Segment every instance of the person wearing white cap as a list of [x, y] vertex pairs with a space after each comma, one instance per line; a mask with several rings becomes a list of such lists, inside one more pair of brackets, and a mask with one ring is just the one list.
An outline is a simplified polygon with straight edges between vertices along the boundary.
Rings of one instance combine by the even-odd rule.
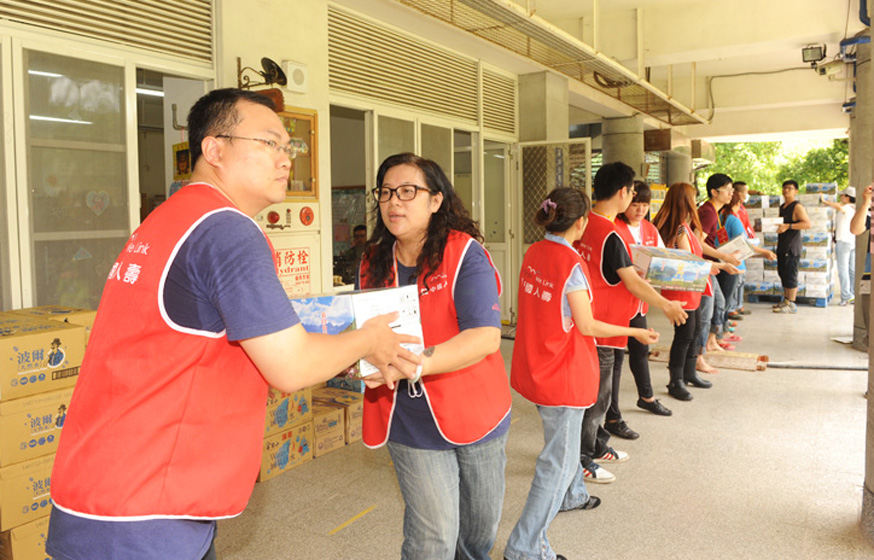
[[828, 201], [823, 194], [820, 198], [824, 204], [835, 209], [836, 213], [835, 224], [835, 248], [841, 295], [840, 305], [845, 306], [854, 301], [855, 259], [855, 237], [850, 230], [850, 222], [855, 210], [855, 202], [856, 192], [854, 187], [850, 186], [840, 192], [840, 203]]

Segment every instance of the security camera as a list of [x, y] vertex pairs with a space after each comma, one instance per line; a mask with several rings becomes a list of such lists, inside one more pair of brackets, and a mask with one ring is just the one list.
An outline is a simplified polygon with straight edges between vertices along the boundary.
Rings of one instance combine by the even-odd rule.
[[817, 74], [824, 76], [837, 74], [843, 70], [845, 63], [841, 60], [835, 60], [822, 64], [817, 64], [815, 67]]

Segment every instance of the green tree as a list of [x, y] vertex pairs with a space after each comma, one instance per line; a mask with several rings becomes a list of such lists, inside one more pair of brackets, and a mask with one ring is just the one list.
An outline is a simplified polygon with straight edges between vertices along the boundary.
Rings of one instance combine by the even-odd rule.
[[848, 141], [844, 139], [835, 139], [830, 147], [813, 149], [804, 154], [795, 155], [777, 169], [777, 174], [781, 182], [786, 179], [794, 179], [802, 186], [806, 183], [833, 182], [837, 183], [839, 189], [846, 187], [848, 182]]
[[714, 145], [716, 160], [713, 164], [696, 171], [696, 178], [702, 195], [706, 196], [704, 192], [704, 186], [708, 177], [715, 173], [722, 173], [726, 174], [736, 181], [745, 181], [751, 189], [770, 193], [776, 183], [776, 189], [775, 193], [779, 193], [779, 184], [776, 179], [777, 161], [782, 151], [782, 144], [778, 142], [759, 142], [757, 143], [718, 143]]

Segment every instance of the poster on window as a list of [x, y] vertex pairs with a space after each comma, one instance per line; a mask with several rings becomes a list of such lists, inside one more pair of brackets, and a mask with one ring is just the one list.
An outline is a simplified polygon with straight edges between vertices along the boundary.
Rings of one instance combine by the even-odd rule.
[[297, 247], [295, 248], [287, 248], [273, 251], [277, 265], [279, 278], [288, 296], [292, 297], [304, 295], [311, 293], [311, 274], [310, 247]]

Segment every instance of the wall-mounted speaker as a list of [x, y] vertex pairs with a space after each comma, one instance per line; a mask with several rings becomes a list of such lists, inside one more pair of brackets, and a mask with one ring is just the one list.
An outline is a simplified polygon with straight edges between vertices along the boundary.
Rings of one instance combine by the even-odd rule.
[[287, 82], [285, 89], [290, 92], [299, 93], [308, 93], [308, 68], [306, 64], [301, 63], [289, 60], [283, 60], [281, 64], [287, 78]]

